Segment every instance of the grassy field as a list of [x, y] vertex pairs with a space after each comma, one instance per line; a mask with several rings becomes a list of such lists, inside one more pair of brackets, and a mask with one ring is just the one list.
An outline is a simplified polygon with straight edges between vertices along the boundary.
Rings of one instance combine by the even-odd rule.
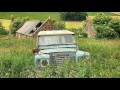
[[[67, 27], [68, 29], [71, 28], [83, 28], [83, 22], [76, 21], [72, 21], [68, 22], [69, 21], [65, 22], [66, 29]], [[5, 27], [6, 30], [9, 30], [10, 20], [1, 19], [0, 21], [2, 22], [4, 27]], [[114, 18], [119, 18], [120, 20], [120, 16], [111, 16]], [[94, 18], [94, 16], [90, 16], [87, 18], [92, 19]]]
[[26, 17], [27, 16], [32, 19], [45, 20], [50, 16], [51, 18], [56, 20], [60, 20], [59, 16], [59, 12], [0, 12], [0, 18], [3, 19], [10, 19], [10, 18], [12, 14], [14, 18], [21, 17]]
[[4, 37], [0, 36], [0, 78], [43, 78], [116, 78], [120, 77], [120, 40], [116, 39], [117, 40], [101, 40], [82, 38], [77, 38], [78, 46], [80, 50], [82, 50], [90, 52], [91, 56], [91, 60], [90, 61], [86, 60], [81, 60], [81, 61], [76, 63], [74, 62], [67, 62], [59, 67], [57, 68], [51, 66], [42, 71], [36, 70], [34, 68], [34, 55], [32, 52], [33, 48], [35, 48], [36, 42], [36, 40], [31, 38], [19, 39], [15, 37], [7, 36]]
[[[60, 20], [59, 14], [61, 13], [59, 12], [0, 12], [0, 18], [4, 20], [1, 20], [0, 20], [3, 24], [4, 27], [8, 30], [9, 30], [10, 21], [9, 20], [5, 20], [6, 19], [10, 19], [11, 14], [12, 15], [16, 18], [19, 17], [23, 17], [27, 16], [31, 18], [32, 19], [46, 20], [49, 16], [53, 19], [54, 19], [58, 21]], [[66, 28], [82, 28], [83, 27], [83, 23], [81, 22], [66, 22]], [[110, 15], [108, 16], [116, 17], [120, 18], [119, 13], [104, 12], [105, 15]], [[89, 17], [89, 18], [93, 19], [96, 14], [97, 13], [99, 12], [87, 12]]]
[[83, 22], [78, 22], [75, 21], [71, 22], [65, 22], [66, 29], [67, 27], [68, 29], [71, 28], [83, 28]]
[[[10, 19], [10, 18], [12, 14], [15, 18], [19, 17], [23, 17], [27, 16], [31, 18], [32, 19], [46, 20], [49, 16], [53, 19], [60, 20], [60, 16], [59, 18], [60, 12], [0, 12], [0, 19]], [[119, 16], [119, 14], [108, 12], [102, 12], [106, 15], [113, 16]], [[88, 13], [88, 16], [94, 16], [97, 15], [95, 14], [99, 12], [86, 12]]]
[[[116, 13], [106, 12], [102, 12], [106, 15], [111, 16], [120, 16], [120, 14]], [[94, 16], [97, 15], [95, 14], [99, 12], [86, 12], [88, 13], [88, 16]]]
[[120, 15], [120, 12], [110, 12], [112, 13]]

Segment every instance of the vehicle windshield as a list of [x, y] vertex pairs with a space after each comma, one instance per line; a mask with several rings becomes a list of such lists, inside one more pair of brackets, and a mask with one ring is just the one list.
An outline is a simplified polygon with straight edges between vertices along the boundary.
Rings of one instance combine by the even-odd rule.
[[52, 35], [48, 36], [40, 36], [38, 40], [39, 40], [39, 45], [54, 45], [63, 44], [61, 45], [66, 44], [75, 44], [76, 43], [74, 35]]

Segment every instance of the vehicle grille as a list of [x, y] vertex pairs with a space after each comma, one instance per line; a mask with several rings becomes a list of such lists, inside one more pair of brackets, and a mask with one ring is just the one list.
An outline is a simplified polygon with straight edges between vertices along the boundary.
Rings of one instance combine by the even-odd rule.
[[64, 61], [69, 60], [72, 58], [70, 57], [74, 57], [74, 53], [53, 53], [49, 56], [51, 57], [51, 62], [52, 64], [61, 65]]

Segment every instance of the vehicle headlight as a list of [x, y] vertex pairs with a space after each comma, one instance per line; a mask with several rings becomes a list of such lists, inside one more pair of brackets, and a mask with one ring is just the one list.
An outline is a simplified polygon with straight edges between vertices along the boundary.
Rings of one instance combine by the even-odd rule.
[[86, 52], [85, 53], [85, 59], [90, 59], [90, 53]]
[[90, 53], [86, 52], [85, 53], [86, 56], [90, 56]]
[[45, 66], [49, 65], [49, 61], [47, 59], [44, 59], [40, 60], [41, 67], [47, 67]]

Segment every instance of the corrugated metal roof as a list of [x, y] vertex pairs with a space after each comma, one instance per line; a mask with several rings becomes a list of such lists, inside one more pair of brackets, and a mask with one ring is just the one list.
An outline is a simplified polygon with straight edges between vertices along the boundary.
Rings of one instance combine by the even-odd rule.
[[52, 31], [41, 31], [37, 34], [40, 35], [58, 35], [69, 34], [73, 34], [75, 33], [67, 30], [54, 30]]
[[28, 35], [26, 34], [29, 34], [33, 29], [34, 31], [35, 26], [41, 21], [29, 21], [25, 22], [25, 24], [17, 31], [16, 32], [24, 34]]

